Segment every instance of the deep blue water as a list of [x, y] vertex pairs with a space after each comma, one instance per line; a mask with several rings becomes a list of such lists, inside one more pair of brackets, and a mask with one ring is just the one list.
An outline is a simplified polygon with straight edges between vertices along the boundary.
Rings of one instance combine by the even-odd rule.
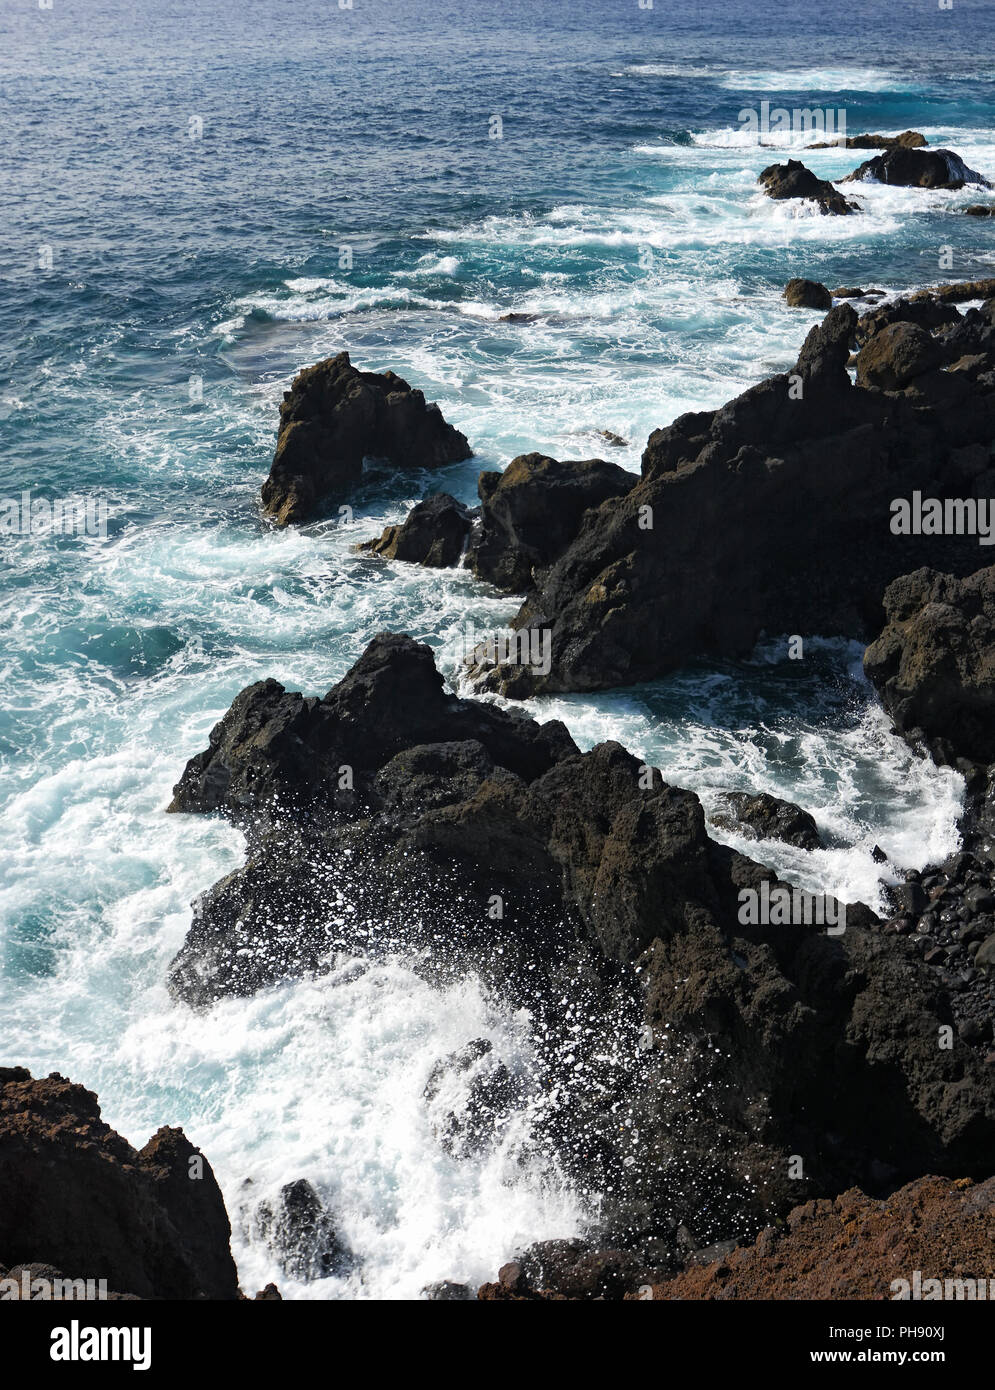
[[[240, 5], [54, 0], [52, 10], [4, 0], [0, 12], [3, 198], [0, 202], [0, 496], [94, 494], [111, 507], [107, 538], [0, 537], [3, 696], [0, 715], [0, 1060], [64, 1071], [100, 1092], [108, 1119], [139, 1143], [160, 1123], [181, 1122], [215, 1161], [232, 1208], [245, 1175], [264, 1187], [307, 1174], [322, 1188], [361, 1259], [364, 1282], [288, 1290], [306, 1296], [415, 1294], [426, 1279], [491, 1275], [518, 1240], [567, 1233], [584, 1223], [585, 1202], [548, 1171], [523, 1176], [510, 1148], [459, 1170], [435, 1148], [418, 1103], [419, 1077], [442, 1051], [483, 1033], [526, 1056], [528, 1020], [506, 1018], [474, 985], [440, 1001], [400, 963], [350, 984], [293, 986], [195, 1018], [167, 1002], [162, 979], [189, 921], [189, 900], [240, 860], [240, 837], [220, 825], [162, 815], [172, 782], [240, 687], [267, 674], [310, 692], [327, 689], [378, 630], [394, 627], [430, 641], [452, 677], [464, 627], [502, 623], [517, 606], [457, 573], [425, 576], [352, 553], [430, 486], [473, 498], [477, 472], [535, 447], [566, 458], [602, 452], [605, 427], [630, 441], [614, 458], [635, 470], [647, 433], [687, 409], [711, 407], [792, 360], [815, 315], [786, 308], [779, 294], [790, 275], [897, 290], [995, 273], [991, 226], [958, 214], [980, 194], [860, 187], [863, 217], [831, 220], [759, 197], [755, 175], [785, 152], [747, 145], [738, 113], [757, 104], [845, 109], [848, 131], [919, 129], [995, 177], [995, 6], [988, 0], [768, 6], [623, 0], [354, 0], [354, 7], [255, 0]], [[721, 786], [764, 787], [807, 804], [832, 840], [828, 851], [778, 860], [808, 886], [873, 899], [875, 841], [910, 863], [952, 847], [960, 787], [953, 776], [913, 761], [869, 699], [855, 648], [817, 643], [803, 679], [764, 648], [750, 665], [692, 670], [639, 690], [544, 702], [584, 743], [615, 736], [709, 799]], [[478, 457], [432, 478], [374, 475], [356, 497], [356, 521], [276, 534], [259, 521], [256, 498], [273, 449], [279, 395], [299, 366], [345, 347], [365, 369], [393, 368], [426, 391], [471, 439]], [[236, 1233], [245, 1280], [273, 1276], [266, 1250]], [[817, 173], [838, 177], [861, 157], [834, 149], [805, 156]], [[500, 322], [511, 310], [537, 316], [526, 325]]]

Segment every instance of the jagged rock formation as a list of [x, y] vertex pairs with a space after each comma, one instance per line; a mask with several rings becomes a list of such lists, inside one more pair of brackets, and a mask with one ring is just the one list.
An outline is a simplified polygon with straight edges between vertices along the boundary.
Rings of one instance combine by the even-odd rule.
[[636, 483], [636, 477], [617, 465], [599, 459], [575, 462], [561, 461], [535, 453], [515, 458], [503, 472], [482, 472], [477, 485], [481, 503], [481, 532], [472, 547], [469, 562], [476, 575], [509, 592], [522, 592], [532, 586], [535, 575], [545, 570], [576, 536], [587, 512], [599, 508], [604, 501], [626, 495]]
[[[855, 1181], [871, 1186], [930, 1170], [980, 1174], [995, 1138], [995, 1098], [980, 1055], [966, 1044], [943, 1050], [936, 1040], [952, 1015], [949, 996], [904, 937], [882, 933], [868, 909], [851, 905], [838, 935], [796, 919], [777, 925], [742, 919], [743, 891], [778, 885], [772, 872], [709, 839], [700, 803], [611, 742], [580, 755], [564, 728], [445, 694], [428, 647], [385, 634], [322, 700], [306, 699], [268, 681], [244, 691], [177, 785], [173, 810], [223, 811], [249, 832], [248, 863], [205, 895], [172, 973], [172, 990], [196, 1005], [325, 966], [335, 951], [405, 950], [442, 978], [473, 968], [513, 1001], [531, 1008], [545, 1052], [546, 1138], [588, 1180], [613, 1194], [603, 1220], [613, 1239], [673, 1246], [680, 1227], [690, 1227], [696, 1247], [750, 1232], [803, 1196], [823, 1195]], [[507, 1077], [492, 1069], [468, 1095], [466, 1116], [446, 1108], [442, 1130], [460, 1146], [479, 1142], [481, 1114], [491, 1122], [515, 1099]], [[788, 1176], [791, 1154], [805, 1155], [806, 1191]]]
[[11, 1265], [50, 1265], [71, 1279], [105, 1280], [108, 1288], [145, 1299], [237, 1299], [237, 1273], [229, 1249], [230, 1228], [221, 1194], [209, 1164], [178, 1129], [161, 1128], [138, 1153], [102, 1121], [96, 1095], [56, 1074], [35, 1081], [24, 1068], [0, 1068], [0, 1260]]
[[779, 200], [801, 198], [815, 201], [823, 214], [846, 215], [861, 211], [858, 204], [845, 198], [830, 182], [819, 178], [800, 161], [789, 159], [785, 164], [768, 166], [758, 177], [758, 182], [763, 185], [765, 194], [772, 199]]
[[390, 557], [428, 565], [458, 563], [466, 548], [466, 564], [478, 577], [512, 594], [527, 591], [574, 539], [587, 512], [599, 507], [604, 501], [624, 495], [636, 485], [637, 477], [618, 466], [602, 460], [563, 461], [536, 453], [515, 457], [503, 472], [482, 472], [478, 478], [479, 518], [449, 497], [431, 498], [417, 505], [400, 528], [387, 528], [380, 540], [361, 547]]
[[358, 371], [345, 351], [300, 371], [281, 403], [278, 442], [270, 473], [262, 489], [263, 512], [281, 526], [315, 517], [323, 505], [341, 497], [360, 478], [365, 457], [386, 459], [398, 467], [429, 470], [473, 456], [466, 438], [446, 422], [438, 407], [425, 401], [424, 395], [392, 372], [381, 374]]
[[[513, 625], [545, 635], [551, 659], [547, 672], [524, 663], [477, 665], [481, 685], [516, 697], [548, 691], [599, 689], [654, 678], [702, 654], [733, 656], [749, 653], [761, 632], [869, 636], [881, 627], [881, 597], [890, 581], [923, 563], [965, 575], [985, 560], [975, 535], [902, 535], [892, 530], [893, 502], [916, 492], [936, 498], [981, 498], [995, 493], [990, 444], [995, 435], [995, 300], [962, 316], [951, 304], [925, 298], [886, 306], [859, 320], [853, 308], [840, 304], [809, 334], [793, 372], [767, 379], [717, 411], [690, 413], [652, 434], [643, 457], [641, 481], [625, 495], [585, 517], [577, 536], [528, 596]], [[921, 328], [930, 341], [903, 328], [876, 339], [887, 325], [899, 323]], [[846, 365], [857, 344], [858, 384], [852, 384]]]

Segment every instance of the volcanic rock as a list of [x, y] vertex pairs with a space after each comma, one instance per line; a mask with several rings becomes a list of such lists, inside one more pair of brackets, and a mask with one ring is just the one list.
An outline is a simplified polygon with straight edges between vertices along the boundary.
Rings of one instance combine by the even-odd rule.
[[0, 1068], [0, 1259], [9, 1264], [49, 1264], [73, 1279], [105, 1279], [108, 1286], [142, 1298], [235, 1300], [238, 1295], [236, 1271], [229, 1248], [230, 1228], [221, 1194], [210, 1166], [179, 1129], [161, 1128], [140, 1152], [103, 1123], [95, 1094], [57, 1074], [35, 1081], [24, 1068]]
[[[602, 1222], [612, 1244], [659, 1239], [667, 1249], [695, 1245], [748, 1237], [799, 1200], [932, 1170], [981, 1175], [995, 1139], [995, 1101], [977, 1049], [966, 1041], [938, 1048], [939, 1030], [953, 1018], [949, 989], [909, 939], [883, 933], [867, 908], [849, 905], [839, 935], [804, 921], [768, 926], [741, 913], [742, 896], [778, 882], [772, 872], [708, 838], [701, 803], [611, 742], [580, 754], [563, 728], [445, 694], [429, 650], [408, 638], [376, 638], [353, 670], [321, 700], [290, 695], [272, 681], [244, 691], [177, 786], [176, 809], [221, 811], [247, 830], [248, 863], [205, 895], [172, 973], [173, 992], [195, 1005], [330, 966], [337, 953], [403, 952], [441, 982], [470, 969], [535, 1019], [546, 1108], [533, 1138], [586, 1182], [611, 1195]], [[479, 1046], [464, 1071], [452, 1058], [442, 1066], [430, 1105], [457, 1119], [455, 1140], [486, 1138], [513, 1099], [506, 1077]], [[450, 1105], [445, 1086], [480, 1074], [480, 1108]], [[805, 1156], [805, 1188], [788, 1175], [792, 1154]]]
[[814, 817], [795, 804], [768, 794], [754, 794], [743, 792], [724, 793], [721, 810], [712, 816], [712, 823], [720, 827], [744, 828], [756, 838], [781, 840], [806, 850], [821, 848], [821, 842]]
[[689, 1268], [676, 1277], [630, 1297], [665, 1299], [887, 1300], [913, 1296], [914, 1273], [919, 1272], [919, 1299], [934, 1293], [925, 1280], [940, 1279], [940, 1297], [990, 1299], [990, 1230], [995, 1208], [995, 1178], [981, 1183], [930, 1176], [914, 1181], [886, 1198], [873, 1198], [854, 1188], [833, 1200], [810, 1201], [792, 1210], [785, 1225], [767, 1228], [752, 1246], [739, 1248], [721, 1260], [704, 1267]]
[[995, 566], [989, 566], [964, 579], [924, 568], [896, 579], [884, 594], [886, 627], [865, 653], [864, 667], [901, 734], [920, 738], [941, 761], [952, 762], [958, 757], [985, 763], [995, 762]]
[[281, 1187], [275, 1203], [262, 1202], [257, 1210], [256, 1218], [261, 1235], [274, 1252], [287, 1277], [308, 1281], [347, 1273], [352, 1263], [351, 1255], [336, 1233], [333, 1218], [312, 1184], [307, 1179], [299, 1179]]
[[625, 496], [639, 480], [631, 473], [604, 460], [562, 461], [535, 453], [516, 457], [503, 472], [482, 472], [478, 481], [482, 517], [481, 534], [472, 547], [468, 563], [478, 576], [509, 592], [523, 592], [532, 585], [534, 574], [547, 568], [563, 552], [578, 533], [586, 513], [609, 499]]
[[447, 493], [434, 495], [417, 504], [401, 526], [387, 526], [379, 539], [362, 544], [358, 549], [372, 552], [388, 559], [394, 559], [436, 568], [452, 567], [458, 564], [473, 526], [474, 516], [472, 512]]
[[[543, 576], [513, 621], [513, 628], [542, 635], [550, 654], [549, 666], [477, 664], [479, 685], [517, 698], [544, 692], [598, 689], [655, 678], [701, 655], [747, 656], [762, 632], [870, 637], [881, 628], [883, 590], [897, 577], [924, 563], [961, 575], [979, 567], [978, 539], [964, 535], [892, 535], [892, 502], [919, 489], [925, 497], [962, 498], [980, 495], [995, 428], [995, 351], [991, 305], [961, 316], [953, 306], [924, 299], [910, 307], [902, 301], [859, 319], [852, 307], [838, 304], [809, 335], [793, 371], [764, 381], [718, 410], [690, 413], [651, 435], [642, 462], [642, 478], [632, 490], [585, 517], [576, 538]], [[932, 359], [952, 366], [959, 358], [981, 356], [971, 371], [925, 370], [900, 395], [881, 386], [851, 382], [847, 370], [851, 347], [867, 319], [873, 319], [857, 362], [887, 322], [944, 325], [931, 334], [936, 354], [913, 334], [915, 369]], [[859, 377], [871, 376], [872, 351]]]
[[776, 200], [799, 198], [815, 200], [824, 214], [845, 215], [860, 211], [859, 205], [846, 199], [830, 182], [820, 179], [798, 160], [788, 160], [786, 164], [770, 166], [759, 174], [758, 182], [763, 185], [766, 195]]
[[360, 478], [365, 457], [389, 460], [396, 468], [432, 469], [469, 458], [473, 454], [465, 437], [445, 421], [437, 405], [426, 403], [424, 395], [391, 371], [381, 374], [360, 371], [351, 365], [349, 353], [343, 352], [300, 371], [282, 400], [277, 448], [270, 473], [262, 489], [263, 511], [282, 526], [314, 517], [324, 504], [342, 496]]
[[943, 359], [940, 347], [926, 330], [912, 323], [899, 321], [888, 325], [873, 335], [860, 351], [857, 362], [857, 385], [867, 387], [875, 387], [888, 391], [902, 390], [912, 379], [938, 367]]
[[969, 183], [992, 187], [984, 176], [968, 167], [959, 155], [948, 149], [925, 150], [903, 147], [892, 149], [863, 163], [841, 182], [875, 181], [886, 184], [934, 189], [958, 189]]
[[828, 309], [832, 307], [833, 296], [823, 284], [805, 279], [794, 278], [787, 283], [784, 292], [784, 298], [791, 307], [797, 307], [815, 309]]

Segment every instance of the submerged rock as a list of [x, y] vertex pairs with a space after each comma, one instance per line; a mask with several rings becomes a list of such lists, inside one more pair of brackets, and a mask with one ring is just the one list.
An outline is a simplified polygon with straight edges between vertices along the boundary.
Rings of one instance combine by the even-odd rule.
[[846, 199], [830, 182], [820, 179], [799, 160], [788, 160], [784, 165], [770, 165], [759, 175], [758, 182], [762, 184], [767, 197], [777, 200], [800, 198], [813, 200], [818, 204], [823, 214], [846, 215], [860, 211], [859, 205]]
[[275, 1203], [262, 1202], [257, 1209], [256, 1221], [260, 1234], [273, 1251], [287, 1277], [309, 1281], [347, 1273], [352, 1266], [352, 1257], [338, 1235], [331, 1215], [312, 1184], [305, 1178], [282, 1186]]
[[502, 1060], [493, 1057], [493, 1044], [487, 1039], [475, 1039], [461, 1049], [436, 1063], [427, 1080], [423, 1095], [431, 1110], [437, 1112], [433, 1130], [442, 1148], [455, 1159], [473, 1156], [492, 1144], [500, 1135], [521, 1097], [521, 1088]]
[[846, 138], [842, 141], [827, 141], [807, 146], [808, 149], [822, 149], [843, 147], [853, 149], [875, 149], [920, 148], [925, 146], [929, 143], [920, 132], [907, 130], [896, 136], [886, 136], [878, 134], [862, 134]]
[[365, 457], [385, 459], [400, 468], [431, 469], [472, 457], [472, 451], [464, 435], [447, 423], [437, 405], [426, 403], [424, 395], [395, 374], [363, 372], [353, 367], [346, 351], [300, 371], [282, 400], [277, 447], [270, 473], [262, 489], [263, 511], [281, 526], [315, 517], [324, 503], [341, 498], [360, 478]]
[[101, 1120], [97, 1095], [57, 1074], [35, 1081], [24, 1068], [0, 1068], [0, 1261], [14, 1265], [48, 1264], [72, 1279], [106, 1280], [108, 1287], [145, 1299], [237, 1299], [237, 1275], [230, 1251], [230, 1228], [221, 1193], [209, 1164], [178, 1129], [163, 1128], [138, 1152]]
[[475, 1301], [475, 1295], [470, 1286], [449, 1280], [444, 1280], [425, 1286], [421, 1291], [427, 1301]]

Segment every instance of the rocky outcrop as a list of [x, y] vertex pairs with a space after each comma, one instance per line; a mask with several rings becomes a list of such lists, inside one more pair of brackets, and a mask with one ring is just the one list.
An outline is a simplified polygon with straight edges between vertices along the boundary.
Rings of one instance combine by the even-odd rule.
[[939, 344], [928, 331], [911, 322], [899, 321], [886, 326], [869, 338], [860, 352], [857, 363], [857, 385], [864, 387], [873, 387], [885, 391], [900, 391], [915, 379], [939, 367], [944, 358]]
[[910, 302], [917, 303], [927, 300], [935, 300], [947, 306], [974, 300], [988, 300], [995, 296], [995, 279], [987, 278], [981, 280], [957, 283], [933, 287], [916, 292], [909, 297]]
[[787, 284], [784, 291], [784, 297], [789, 306], [814, 309], [830, 309], [833, 297], [824, 284], [805, 279], [793, 278]]
[[415, 506], [401, 525], [387, 527], [378, 540], [362, 544], [359, 548], [389, 559], [395, 559], [434, 568], [453, 567], [459, 563], [474, 523], [474, 514], [450, 495], [443, 493], [431, 496]]
[[582, 1240], [548, 1240], [529, 1247], [520, 1257], [501, 1266], [496, 1283], [482, 1285], [476, 1294], [479, 1301], [576, 1301], [587, 1300], [620, 1301], [632, 1290], [646, 1284], [657, 1272], [647, 1267], [646, 1262], [630, 1250], [595, 1250]]
[[254, 1228], [269, 1247], [287, 1276], [304, 1281], [310, 1281], [348, 1273], [353, 1263], [352, 1256], [337, 1234], [332, 1216], [311, 1183], [305, 1179], [298, 1179], [281, 1187], [275, 1201], [261, 1201], [254, 1215]]
[[638, 478], [617, 465], [601, 460], [562, 461], [536, 453], [516, 457], [503, 472], [482, 472], [478, 482], [482, 519], [480, 536], [473, 544], [469, 558], [470, 566], [479, 577], [509, 592], [523, 592], [532, 587], [535, 575], [549, 567], [576, 537], [587, 512], [599, 508], [603, 502], [626, 495], [635, 485]]
[[801, 198], [815, 201], [823, 214], [846, 215], [861, 211], [858, 204], [845, 198], [830, 182], [820, 179], [798, 160], [788, 160], [784, 165], [771, 165], [760, 173], [758, 180], [768, 197], [777, 200]]
[[705, 1265], [693, 1265], [674, 1278], [629, 1292], [626, 1297], [647, 1299], [878, 1300], [935, 1298], [989, 1300], [995, 1293], [991, 1267], [991, 1231], [995, 1213], [995, 1177], [981, 1183], [930, 1176], [908, 1184], [886, 1198], [875, 1198], [853, 1188], [835, 1199], [812, 1200], [792, 1209], [785, 1222], [766, 1228], [752, 1245], [738, 1248]]
[[365, 458], [387, 459], [397, 467], [428, 470], [469, 458], [473, 454], [465, 437], [445, 421], [438, 407], [425, 401], [424, 395], [392, 372], [381, 374], [360, 371], [351, 365], [348, 353], [343, 352], [300, 371], [282, 400], [276, 454], [262, 492], [263, 512], [281, 526], [315, 517], [323, 505], [341, 497], [360, 479]]
[[[924, 299], [885, 306], [859, 320], [851, 306], [839, 305], [809, 334], [793, 371], [764, 381], [717, 411], [690, 413], [651, 435], [642, 462], [642, 478], [631, 491], [585, 518], [577, 537], [543, 577], [512, 623], [523, 634], [542, 635], [551, 656], [545, 671], [527, 663], [477, 663], [475, 677], [483, 687], [518, 697], [544, 692], [597, 689], [654, 678], [703, 654], [734, 656], [749, 653], [761, 632], [869, 637], [880, 630], [884, 589], [896, 577], [924, 564], [959, 574], [971, 573], [984, 559], [975, 536], [894, 534], [892, 501], [915, 493], [938, 498], [991, 497], [994, 480], [989, 450], [995, 431], [995, 302], [962, 316], [951, 304]], [[931, 343], [902, 329], [868, 350], [887, 323], [923, 327]], [[846, 366], [859, 337], [858, 383], [852, 383]]]
[[988, 217], [995, 216], [995, 204], [976, 204], [971, 205], [964, 209], [965, 215], [977, 217]]
[[[547, 1145], [587, 1183], [610, 1195], [602, 1219], [609, 1240], [639, 1249], [744, 1237], [803, 1198], [938, 1170], [979, 1174], [995, 1137], [995, 1097], [976, 1047], [936, 1045], [953, 1012], [948, 994], [904, 936], [884, 933], [868, 909], [851, 904], [838, 934], [794, 908], [788, 921], [742, 910], [779, 888], [772, 872], [708, 838], [701, 803], [611, 742], [580, 754], [563, 727], [446, 694], [427, 647], [385, 634], [323, 699], [305, 699], [267, 681], [243, 691], [177, 785], [174, 809], [221, 811], [247, 829], [248, 863], [205, 895], [172, 973], [173, 992], [196, 1005], [327, 966], [337, 952], [402, 951], [437, 980], [471, 968], [535, 1019], [542, 1112], [535, 1141]], [[527, 1091], [480, 1042], [469, 1051], [442, 1060], [425, 1096], [440, 1141], [456, 1157], [489, 1142]], [[805, 1157], [805, 1189], [791, 1175], [791, 1154]]]
[[812, 1199], [789, 1210], [786, 1218], [766, 1227], [750, 1245], [725, 1242], [683, 1256], [683, 1268], [676, 1274], [652, 1268], [628, 1250], [597, 1249], [580, 1240], [552, 1240], [539, 1243], [502, 1267], [495, 1282], [479, 1287], [479, 1301], [684, 1300], [916, 1300], [936, 1298], [985, 1301], [995, 1297], [995, 1285], [990, 1266], [990, 1231], [995, 1209], [995, 1177], [982, 1182], [927, 1175], [883, 1197], [873, 1197], [854, 1187], [835, 1198]]
[[981, 174], [969, 168], [958, 154], [948, 149], [925, 150], [902, 147], [892, 149], [863, 163], [841, 182], [873, 181], [886, 184], [933, 189], [958, 189], [969, 183], [990, 187], [988, 180]]
[[821, 841], [814, 818], [807, 812], [793, 803], [764, 793], [729, 792], [722, 796], [719, 809], [712, 816], [712, 824], [722, 827], [744, 830], [754, 838], [780, 840], [806, 850], [821, 848]]
[[416, 505], [401, 527], [388, 527], [379, 540], [359, 547], [385, 556], [428, 565], [456, 565], [465, 553], [467, 565], [478, 577], [512, 594], [528, 591], [577, 535], [586, 514], [607, 500], [623, 496], [636, 485], [637, 476], [605, 460], [563, 461], [536, 453], [515, 457], [503, 472], [484, 472], [478, 477], [479, 511], [474, 514], [446, 494]]
[[828, 141], [806, 146], [810, 149], [822, 149], [843, 147], [851, 149], [879, 149], [918, 148], [924, 147], [929, 143], [920, 132], [908, 130], [896, 136], [886, 136], [878, 134], [862, 134], [850, 137], [846, 137], [844, 141]]
[[925, 568], [898, 578], [890, 585], [884, 597], [886, 624], [881, 634], [867, 649], [863, 665], [901, 734], [928, 747], [941, 762], [953, 763], [958, 759], [987, 764], [995, 761], [995, 564], [962, 579]]
[[230, 1228], [221, 1194], [209, 1164], [178, 1129], [161, 1128], [139, 1152], [102, 1121], [96, 1095], [56, 1074], [35, 1081], [24, 1068], [0, 1068], [0, 1259], [9, 1266], [46, 1264], [73, 1279], [105, 1280], [108, 1288], [146, 1299], [237, 1299], [237, 1275], [229, 1249]]

